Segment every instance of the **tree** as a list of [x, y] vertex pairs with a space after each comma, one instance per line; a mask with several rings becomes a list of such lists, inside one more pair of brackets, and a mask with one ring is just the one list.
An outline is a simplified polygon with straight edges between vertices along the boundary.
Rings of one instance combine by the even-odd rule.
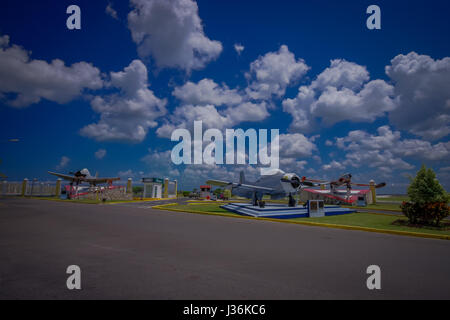
[[189, 191], [182, 191], [182, 196], [184, 197], [188, 197], [191, 192]]
[[214, 190], [213, 193], [214, 194], [217, 196], [218, 196], [224, 191], [220, 188], [218, 188]]
[[410, 198], [411, 202], [404, 202], [401, 207], [404, 214], [412, 224], [420, 223], [421, 224], [432, 224], [439, 225], [441, 220], [448, 216], [450, 212], [448, 205], [449, 200], [449, 196], [445, 189], [439, 183], [434, 172], [431, 168], [427, 169], [425, 165], [422, 165], [415, 178], [411, 180], [411, 184], [408, 188], [408, 194]]
[[143, 192], [144, 188], [141, 186], [133, 186], [133, 188], [132, 189], [134, 194], [139, 194]]
[[449, 195], [436, 178], [434, 171], [430, 168], [428, 168], [423, 164], [421, 168], [417, 173], [416, 177], [412, 180], [410, 185], [408, 188], [408, 195], [410, 198], [411, 202], [416, 203], [424, 204], [440, 202], [448, 203], [449, 199]]

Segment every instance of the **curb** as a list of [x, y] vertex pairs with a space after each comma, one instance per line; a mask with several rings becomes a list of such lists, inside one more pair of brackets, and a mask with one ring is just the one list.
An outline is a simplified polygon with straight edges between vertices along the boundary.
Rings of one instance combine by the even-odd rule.
[[257, 218], [232, 214], [225, 214], [219, 213], [198, 211], [192, 210], [186, 210], [171, 208], [166, 207], [176, 204], [164, 204], [151, 207], [154, 209], [158, 209], [163, 210], [207, 215], [211, 215], [243, 219], [284, 223], [303, 225], [331, 228], [338, 229], [351, 230], [364, 231], [368, 232], [389, 234], [405, 236], [410, 236], [415, 237], [436, 239], [445, 240], [450, 240], [450, 235], [442, 235], [421, 233], [405, 231], [400, 231], [384, 229], [380, 229], [365, 227], [342, 225], [330, 224], [313, 222], [301, 221], [292, 221], [280, 219], [262, 218]]
[[18, 197], [16, 198], [23, 199], [27, 199], [36, 200], [47, 201], [60, 202], [71, 203], [84, 204], [91, 205], [95, 205], [102, 204], [99, 202], [96, 203], [92, 202], [86, 202], [74, 200], [68, 199], [70, 200], [55, 198], [49, 198], [31, 197]]
[[[86, 202], [75, 200], [68, 199], [64, 199], [45, 197], [22, 197], [18, 196], [17, 199], [30, 199], [37, 200], [52, 201], [56, 202], [75, 203], [84, 204], [97, 205], [101, 204], [102, 205], [112, 205], [126, 203], [133, 203], [146, 202], [161, 201], [166, 200], [162, 198], [158, 200], [159, 199], [147, 200], [132, 200], [114, 201], [114, 200], [103, 203], [99, 199], [99, 201], [95, 203], [93, 202]], [[95, 201], [97, 200], [93, 200], [91, 201]]]
[[130, 203], [134, 203], [145, 202], [162, 201], [160, 200], [156, 200], [152, 199], [154, 200], [132, 200], [116, 201], [112, 201], [105, 203], [108, 204], [113, 204]]

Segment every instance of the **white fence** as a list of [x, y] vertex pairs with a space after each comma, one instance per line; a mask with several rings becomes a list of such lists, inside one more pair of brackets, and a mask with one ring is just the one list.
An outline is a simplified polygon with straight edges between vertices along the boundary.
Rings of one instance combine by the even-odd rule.
[[[28, 181], [25, 185], [25, 190], [24, 196], [56, 196], [56, 182], [47, 182], [42, 182], [34, 180], [32, 181]], [[1, 181], [0, 184], [0, 195], [11, 196], [19, 196], [23, 195], [24, 182]]]
[[22, 183], [20, 182], [14, 182], [2, 181], [0, 187], [0, 194], [3, 195], [21, 195], [22, 191]]

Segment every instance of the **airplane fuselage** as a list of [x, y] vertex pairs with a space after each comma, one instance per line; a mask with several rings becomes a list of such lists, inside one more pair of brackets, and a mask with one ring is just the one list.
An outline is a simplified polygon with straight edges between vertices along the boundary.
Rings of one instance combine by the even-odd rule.
[[83, 183], [89, 183], [93, 187], [99, 184], [106, 183], [110, 184], [114, 181], [121, 179], [118, 177], [104, 178], [100, 178], [96, 175], [95, 177], [91, 175], [88, 169], [85, 168], [75, 172], [71, 172], [68, 174], [57, 173], [48, 171], [48, 173], [56, 176], [65, 180], [70, 181], [71, 185], [75, 184], [77, 185]]
[[262, 176], [254, 182], [245, 182], [252, 185], [262, 187], [269, 187], [273, 189], [269, 191], [255, 191], [244, 188], [238, 185], [232, 187], [232, 193], [235, 195], [252, 199], [255, 195], [258, 200], [261, 200], [264, 195], [270, 195], [272, 199], [279, 199], [284, 198], [290, 194], [294, 194], [298, 191], [298, 187], [294, 188], [290, 182], [285, 182], [281, 180], [285, 177], [293, 178], [293, 176], [297, 177], [295, 174], [285, 173], [281, 171], [277, 171], [277, 172], [271, 175], [266, 175]]

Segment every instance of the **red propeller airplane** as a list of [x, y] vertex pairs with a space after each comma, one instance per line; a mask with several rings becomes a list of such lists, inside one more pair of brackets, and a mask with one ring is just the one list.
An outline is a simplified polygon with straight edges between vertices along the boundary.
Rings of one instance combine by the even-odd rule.
[[[343, 192], [339, 192], [338, 188], [342, 186], [346, 186], [346, 194], [347, 200], [351, 195], [352, 186], [370, 187], [370, 184], [356, 183], [352, 182], [352, 176], [349, 172], [340, 176], [336, 181], [326, 181], [322, 180], [310, 179], [303, 176], [302, 181], [310, 182], [317, 186], [326, 185], [330, 185], [330, 193], [334, 195], [338, 195]], [[380, 188], [386, 186], [385, 181], [376, 185], [375, 184], [375, 188]]]

